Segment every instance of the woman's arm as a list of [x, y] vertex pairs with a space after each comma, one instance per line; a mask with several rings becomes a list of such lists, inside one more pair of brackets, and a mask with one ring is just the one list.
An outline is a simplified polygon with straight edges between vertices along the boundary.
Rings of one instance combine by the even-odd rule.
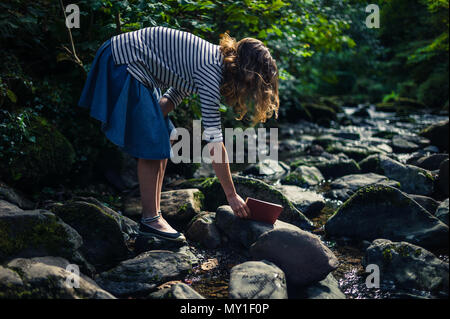
[[[228, 160], [228, 155], [225, 147], [223, 142], [213, 142], [208, 144], [210, 154], [212, 158], [212, 165], [218, 179], [221, 184], [226, 196], [228, 202], [234, 213], [240, 217], [243, 218], [249, 217], [250, 211], [245, 202], [236, 192], [231, 175]], [[221, 152], [217, 160], [214, 154], [214, 144], [216, 145], [220, 143], [219, 147]]]

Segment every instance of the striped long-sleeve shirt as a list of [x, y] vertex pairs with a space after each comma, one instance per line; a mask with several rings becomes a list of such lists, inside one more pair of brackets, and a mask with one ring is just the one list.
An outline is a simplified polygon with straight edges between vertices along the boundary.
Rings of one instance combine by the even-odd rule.
[[220, 112], [219, 113], [220, 85], [222, 80], [223, 56], [218, 46], [210, 43], [190, 33], [164, 27], [150, 27], [135, 31], [124, 33], [111, 38], [111, 46], [113, 58], [116, 64], [127, 64], [127, 69], [130, 74], [146, 86], [151, 88], [156, 87], [162, 89], [167, 89], [164, 96], [171, 100], [176, 107], [187, 95], [195, 93], [199, 95], [201, 107], [202, 123], [204, 128], [203, 139], [212, 142], [223, 142]]

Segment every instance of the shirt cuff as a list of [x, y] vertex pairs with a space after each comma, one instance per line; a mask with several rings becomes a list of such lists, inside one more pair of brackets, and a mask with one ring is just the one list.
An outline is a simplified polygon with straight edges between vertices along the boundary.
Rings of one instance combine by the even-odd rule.
[[174, 105], [175, 107], [180, 104], [183, 99], [185, 96], [186, 95], [172, 87], [171, 87], [164, 93], [163, 97], [165, 97], [169, 99]]

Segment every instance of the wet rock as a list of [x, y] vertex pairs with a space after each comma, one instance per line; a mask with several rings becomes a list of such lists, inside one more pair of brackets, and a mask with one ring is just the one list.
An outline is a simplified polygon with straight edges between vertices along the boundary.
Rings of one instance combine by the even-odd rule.
[[125, 240], [127, 240], [131, 237], [137, 236], [138, 230], [138, 224], [133, 220], [127, 217], [122, 215], [119, 211], [117, 212], [99, 201], [95, 198], [91, 197], [74, 197], [73, 200], [76, 201], [80, 201], [89, 203], [93, 204], [97, 206], [104, 211], [109, 215], [116, 221], [120, 228], [124, 236]]
[[220, 231], [224, 235], [233, 243], [238, 245], [242, 248], [249, 248], [253, 243], [257, 241], [260, 236], [267, 231], [279, 228], [284, 228], [299, 229], [295, 226], [278, 220], [272, 225], [267, 223], [240, 218], [234, 214], [230, 206], [224, 205], [218, 208], [216, 212], [215, 224]]
[[352, 195], [360, 188], [366, 186], [377, 183], [381, 183], [395, 187], [399, 187], [400, 185], [398, 182], [390, 180], [385, 176], [380, 175], [372, 173], [366, 174], [356, 174], [344, 176], [333, 181], [330, 185], [331, 190], [324, 195], [329, 198], [345, 201]]
[[210, 249], [219, 247], [221, 243], [220, 234], [214, 221], [215, 219], [215, 213], [211, 212], [201, 212], [200, 214], [196, 215], [190, 223], [187, 229], [186, 236], [190, 240], [201, 243], [201, 244]]
[[81, 264], [84, 270], [92, 270], [81, 255], [78, 250], [83, 244], [82, 237], [71, 227], [64, 222], [51, 212], [44, 210], [23, 210], [12, 204], [0, 199], [0, 260], [4, 260], [16, 257], [36, 257], [52, 255], [61, 256], [68, 259], [73, 262]]
[[[47, 257], [38, 257], [29, 259], [17, 258], [10, 261], [3, 267], [0, 266], [0, 298], [28, 299], [115, 299], [115, 297], [108, 292], [102, 289], [90, 278], [80, 273], [77, 283], [74, 280], [73, 265], [69, 268], [70, 263], [67, 260], [60, 257]], [[71, 282], [80, 286], [75, 288], [69, 286]]]
[[262, 261], [250, 261], [234, 266], [231, 270], [229, 286], [229, 294], [231, 299], [288, 299], [286, 281], [283, 271], [274, 264], [264, 260]]
[[102, 268], [107, 267], [121, 260], [126, 259], [128, 255], [128, 251], [120, 225], [111, 213], [106, 211], [103, 207], [91, 203], [80, 201], [75, 201], [55, 206], [51, 210], [64, 221], [76, 230], [83, 237], [83, 245], [79, 248], [89, 262], [98, 268]]
[[[244, 200], [248, 197], [259, 199], [277, 204], [283, 206], [283, 210], [279, 217], [279, 220], [291, 223], [305, 229], [312, 229], [312, 222], [307, 218], [279, 191], [273, 187], [257, 179], [238, 176], [232, 176], [236, 191]], [[201, 190], [205, 195], [205, 209], [209, 211], [216, 211], [217, 207], [228, 204], [221, 185], [216, 177], [213, 178], [205, 179], [199, 186]]]
[[449, 160], [447, 159], [441, 163], [439, 170], [437, 182], [437, 186], [439, 190], [443, 195], [448, 197], [449, 195]]
[[323, 244], [318, 236], [299, 229], [285, 228], [281, 227], [264, 233], [259, 238], [250, 248], [250, 253], [253, 258], [259, 260], [264, 259], [272, 262], [278, 266], [285, 274], [289, 285], [307, 285], [322, 280], [332, 271], [338, 266], [338, 260], [328, 247]]
[[278, 185], [274, 187], [282, 192], [293, 205], [301, 211], [307, 216], [314, 216], [318, 214], [322, 210], [325, 205], [325, 200], [323, 196], [315, 192], [306, 190], [294, 185]]
[[436, 292], [442, 291], [448, 294], [449, 272], [449, 267], [448, 263], [443, 262], [430, 252], [418, 246], [405, 242], [394, 242], [384, 239], [378, 239], [373, 241], [371, 246], [366, 251], [364, 264], [375, 264], [379, 266], [382, 280], [393, 281], [395, 285], [402, 288]]
[[415, 165], [424, 169], [432, 171], [437, 170], [439, 170], [440, 166], [442, 162], [449, 159], [449, 155], [447, 154], [432, 154], [432, 155], [419, 158], [413, 165]]
[[132, 259], [123, 261], [117, 266], [103, 273], [96, 277], [96, 281], [101, 287], [117, 296], [134, 295], [140, 295], [148, 293], [155, 289], [158, 285], [171, 280], [179, 279], [191, 269], [191, 263], [189, 257], [185, 254], [162, 250], [156, 250], [143, 253]]
[[324, 178], [320, 171], [314, 167], [302, 165], [297, 167], [294, 171], [281, 180], [281, 183], [287, 185], [294, 185], [302, 187], [306, 187], [315, 186], [325, 179]]
[[420, 134], [420, 135], [429, 139], [432, 145], [436, 145], [441, 151], [449, 151], [449, 120], [436, 123], [424, 129]]
[[13, 204], [16, 205], [22, 209], [29, 210], [35, 208], [35, 204], [26, 198], [25, 197], [21, 192], [10, 187], [1, 181], [0, 182], [0, 199], [4, 200]]
[[251, 165], [242, 172], [245, 174], [256, 176], [262, 178], [267, 178], [275, 180], [280, 178], [290, 172], [289, 166], [284, 163], [283, 162], [271, 159], [265, 159], [255, 164]]
[[432, 198], [420, 195], [408, 194], [409, 197], [415, 201], [429, 212], [429, 213], [434, 215], [435, 212], [439, 205], [439, 202], [435, 200]]
[[449, 200], [448, 198], [440, 204], [435, 213], [435, 216], [444, 223], [448, 226], [449, 224]]
[[[346, 297], [339, 287], [339, 283], [332, 274], [328, 274], [326, 278], [316, 283], [309, 285], [305, 287], [295, 287], [294, 289], [296, 290], [295, 295], [297, 295], [292, 298], [299, 299], [346, 299]], [[289, 290], [289, 295], [291, 296], [290, 289]]]
[[382, 185], [371, 185], [360, 189], [349, 199], [345, 202], [327, 222], [325, 226], [325, 230], [328, 236], [344, 237], [361, 240], [373, 240], [379, 238], [384, 238], [397, 241], [407, 241], [425, 247], [448, 247], [448, 226], [443, 223], [427, 211], [404, 193], [393, 187]]
[[152, 299], [206, 299], [198, 293], [191, 287], [185, 284], [180, 282], [170, 286], [170, 287], [159, 290], [150, 294], [148, 297]]
[[383, 175], [393, 180], [400, 182], [401, 189], [407, 193], [422, 195], [431, 195], [434, 190], [435, 177], [431, 172], [412, 165], [405, 165], [386, 156], [382, 155], [372, 155], [360, 162], [359, 164], [363, 172], [369, 173], [370, 172]]
[[409, 141], [401, 136], [397, 135], [392, 138], [392, 143], [393, 151], [397, 153], [410, 153], [415, 151], [419, 149], [418, 145], [414, 143]]
[[134, 252], [137, 254], [141, 254], [141, 253], [153, 250], [170, 250], [179, 248], [184, 246], [188, 244], [186, 240], [180, 241], [172, 241], [160, 238], [160, 237], [148, 235], [144, 236], [138, 235], [135, 240], [134, 247]]

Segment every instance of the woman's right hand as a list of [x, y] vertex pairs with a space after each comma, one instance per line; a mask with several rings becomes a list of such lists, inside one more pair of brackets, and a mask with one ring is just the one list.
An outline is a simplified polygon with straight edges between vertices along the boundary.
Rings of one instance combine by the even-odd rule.
[[236, 193], [233, 194], [227, 197], [228, 202], [234, 213], [236, 215], [242, 218], [246, 218], [250, 217], [250, 211], [244, 200]]

